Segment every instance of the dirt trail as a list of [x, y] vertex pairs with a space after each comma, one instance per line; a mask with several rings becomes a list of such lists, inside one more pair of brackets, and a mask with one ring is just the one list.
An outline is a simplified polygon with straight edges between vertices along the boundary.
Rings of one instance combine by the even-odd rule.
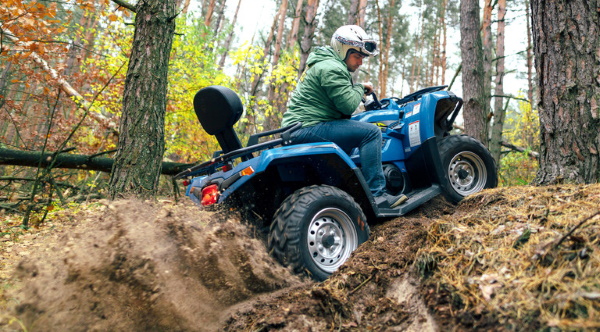
[[[20, 319], [30, 331], [143, 331], [163, 330], [176, 331], [216, 331], [232, 306], [260, 294], [299, 284], [299, 279], [271, 259], [262, 243], [249, 237], [248, 228], [233, 220], [220, 220], [216, 214], [171, 205], [151, 204], [135, 201], [120, 201], [108, 204], [100, 213], [92, 216], [73, 215], [69, 218], [81, 218], [81, 222], [68, 229], [47, 249], [22, 261], [17, 267], [16, 278], [21, 281], [22, 288], [13, 293], [19, 302], [10, 315]], [[17, 325], [8, 326], [0, 324], [0, 329], [13, 330]]]

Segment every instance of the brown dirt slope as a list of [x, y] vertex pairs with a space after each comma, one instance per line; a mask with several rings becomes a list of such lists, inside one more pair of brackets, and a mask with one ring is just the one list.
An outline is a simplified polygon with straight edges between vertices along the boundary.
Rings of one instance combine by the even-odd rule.
[[[247, 228], [232, 220], [218, 221], [216, 215], [194, 209], [133, 201], [120, 201], [108, 204], [91, 218], [86, 218], [77, 224], [65, 229], [48, 250], [40, 249], [38, 254], [22, 261], [16, 268], [16, 277], [23, 283], [14, 296], [16, 304], [10, 314], [5, 315], [5, 321], [14, 316], [31, 331], [215, 331], [230, 306], [260, 294], [296, 284], [298, 280], [269, 257], [262, 243], [249, 237]], [[15, 323], [5, 329], [19, 327]], [[76, 214], [67, 218], [79, 218]]]
[[442, 199], [436, 199], [408, 216], [373, 225], [371, 239], [359, 248], [345, 265], [324, 283], [316, 283], [295, 277], [268, 257], [263, 244], [249, 236], [250, 229], [231, 218], [179, 205], [125, 201], [104, 204], [96, 213], [65, 214], [72, 226], [56, 232], [54, 241], [37, 238], [31, 254], [16, 265], [16, 278], [4, 282], [14, 288], [3, 297], [10, 311], [1, 316], [0, 329], [19, 330], [22, 322], [30, 331], [125, 330], [211, 331], [328, 330], [355, 331], [441, 331], [595, 330], [600, 328], [600, 215], [593, 217], [600, 207], [600, 185], [498, 188], [470, 197], [454, 208]]

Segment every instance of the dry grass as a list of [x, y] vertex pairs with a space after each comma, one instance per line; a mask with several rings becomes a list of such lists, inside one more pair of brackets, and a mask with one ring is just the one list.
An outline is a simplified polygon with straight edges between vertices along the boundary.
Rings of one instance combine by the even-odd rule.
[[[468, 326], [473, 322], [461, 322], [462, 317], [471, 317], [508, 330], [558, 328], [562, 330], [600, 329], [600, 184], [586, 186], [516, 187], [494, 189], [466, 199], [454, 214], [445, 216], [433, 223], [429, 233], [429, 244], [418, 253], [417, 266], [425, 280], [423, 282], [439, 292], [445, 292], [449, 314], [459, 325]], [[575, 231], [569, 236], [564, 236], [576, 226]]]

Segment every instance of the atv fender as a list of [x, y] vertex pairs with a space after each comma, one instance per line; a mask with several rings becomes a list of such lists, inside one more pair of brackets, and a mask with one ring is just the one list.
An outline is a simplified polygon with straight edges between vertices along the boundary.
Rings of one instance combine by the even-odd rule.
[[[239, 163], [234, 169], [226, 172], [220, 171], [214, 173], [209, 176], [194, 180], [189, 187], [187, 192], [194, 191], [193, 187], [200, 187], [196, 191], [210, 183], [224, 179], [230, 179], [245, 168], [250, 167], [255, 171], [251, 174], [239, 177], [236, 181], [230, 183], [226, 180], [221, 182], [227, 187], [221, 187], [221, 193], [218, 203], [222, 203], [237, 190], [252, 181], [259, 181], [280, 187], [290, 183], [300, 183], [304, 186], [315, 184], [323, 184], [335, 186], [347, 192], [354, 197], [358, 202], [365, 203], [373, 201], [372, 195], [360, 170], [350, 158], [340, 147], [333, 143], [326, 142], [324, 143], [311, 143], [291, 145], [264, 150], [259, 156]], [[194, 200], [193, 195], [188, 195]]]

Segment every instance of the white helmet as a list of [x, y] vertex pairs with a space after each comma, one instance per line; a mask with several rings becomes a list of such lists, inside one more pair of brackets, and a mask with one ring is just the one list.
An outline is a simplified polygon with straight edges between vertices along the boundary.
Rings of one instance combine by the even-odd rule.
[[337, 53], [342, 60], [346, 59], [349, 50], [353, 50], [367, 56], [374, 56], [378, 54], [377, 43], [376, 41], [370, 38], [362, 28], [356, 25], [346, 25], [337, 29], [333, 35], [331, 41], [331, 46], [336, 53]]

